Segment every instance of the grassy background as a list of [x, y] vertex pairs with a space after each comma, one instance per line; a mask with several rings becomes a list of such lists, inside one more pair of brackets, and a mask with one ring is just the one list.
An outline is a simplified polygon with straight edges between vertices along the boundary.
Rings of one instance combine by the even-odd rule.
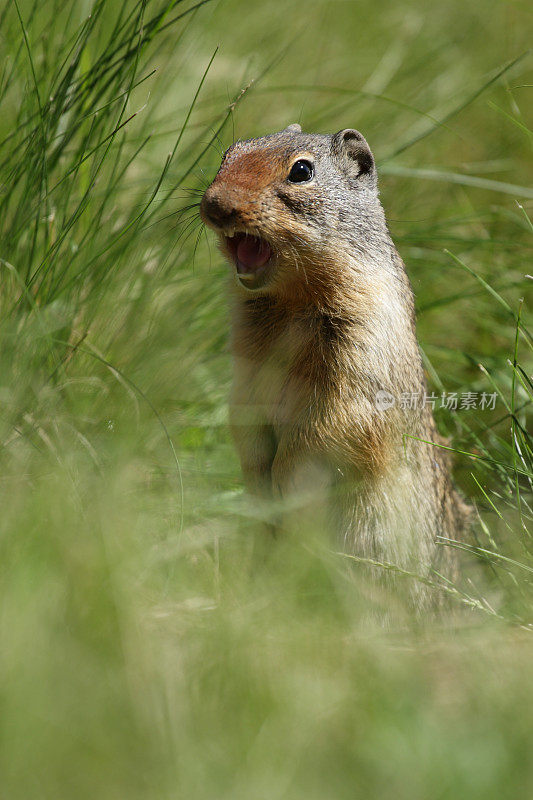
[[[210, 3], [7, 1], [0, 8], [0, 550], [0, 797], [5, 798], [307, 798], [518, 798], [532, 795], [531, 734], [533, 723], [531, 548], [531, 447], [526, 425], [531, 402], [530, 268], [532, 191], [529, 187], [532, 116], [528, 2], [412, 2], [214, 2]], [[367, 136], [380, 165], [382, 197], [392, 232], [412, 278], [419, 311], [419, 333], [433, 390], [499, 392], [495, 411], [437, 412], [439, 427], [454, 441], [458, 482], [479, 508], [476, 543], [465, 556], [462, 583], [446, 587], [453, 607], [439, 619], [413, 620], [405, 600], [408, 575], [377, 597], [369, 573], [330, 552], [317, 531], [305, 542], [278, 542], [262, 565], [254, 563], [250, 546], [252, 522], [225, 422], [231, 367], [227, 348], [226, 267], [199, 223], [196, 204], [231, 139], [270, 132], [297, 120], [314, 132], [357, 126]]]

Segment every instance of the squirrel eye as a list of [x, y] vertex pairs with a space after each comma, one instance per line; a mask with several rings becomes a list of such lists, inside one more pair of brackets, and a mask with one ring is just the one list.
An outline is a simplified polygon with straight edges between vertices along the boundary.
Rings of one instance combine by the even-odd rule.
[[297, 183], [310, 181], [313, 177], [314, 173], [313, 164], [307, 160], [298, 160], [293, 164], [288, 177], [290, 182]]

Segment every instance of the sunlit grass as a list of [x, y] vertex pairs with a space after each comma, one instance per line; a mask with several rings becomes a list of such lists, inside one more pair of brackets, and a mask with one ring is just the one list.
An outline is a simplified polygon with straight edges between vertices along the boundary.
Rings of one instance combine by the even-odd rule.
[[[11, 798], [244, 798], [518, 797], [533, 791], [530, 760], [532, 583], [531, 302], [532, 193], [528, 179], [531, 138], [527, 5], [488, 3], [484, 14], [451, 0], [430, 11], [417, 0], [402, 4], [302, 3], [254, 6], [235, 0], [219, 3], [147, 2], [17, 2], [0, 8], [0, 383], [1, 503], [0, 795]], [[225, 265], [199, 221], [198, 202], [230, 140], [275, 130], [297, 120], [308, 130], [331, 131], [354, 125], [364, 132], [379, 159], [383, 204], [415, 289], [421, 344], [432, 392], [496, 392], [496, 408], [435, 412], [455, 454], [455, 479], [479, 511], [471, 542], [442, 542], [461, 550], [463, 569], [457, 585], [433, 575], [434, 591], [449, 598], [444, 613], [414, 620], [406, 597], [418, 575], [402, 574], [394, 564], [364, 564], [335, 553], [317, 530], [305, 541], [277, 541], [262, 551], [253, 537], [255, 510], [243, 495], [239, 466], [228, 434], [226, 408], [230, 377]], [[391, 586], [379, 580], [384, 573], [397, 575]]]

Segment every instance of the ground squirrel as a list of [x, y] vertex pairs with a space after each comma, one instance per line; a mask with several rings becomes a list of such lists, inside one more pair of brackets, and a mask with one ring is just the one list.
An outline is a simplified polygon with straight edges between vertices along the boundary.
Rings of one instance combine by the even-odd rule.
[[218, 235], [223, 252], [232, 264], [232, 348], [235, 366], [230, 412], [232, 429], [248, 489], [259, 497], [281, 499], [291, 517], [309, 524], [326, 524], [334, 530], [338, 545], [347, 552], [415, 569], [451, 569], [452, 549], [437, 545], [438, 536], [460, 539], [469, 512], [451, 484], [448, 460], [428, 405], [410, 410], [397, 401], [403, 393], [425, 393], [426, 385], [416, 336], [413, 295], [404, 265], [392, 241], [378, 196], [375, 161], [366, 140], [358, 131], [349, 128], [332, 135], [305, 134], [296, 123], [277, 133], [233, 144], [225, 153], [220, 169], [201, 200], [201, 217]]

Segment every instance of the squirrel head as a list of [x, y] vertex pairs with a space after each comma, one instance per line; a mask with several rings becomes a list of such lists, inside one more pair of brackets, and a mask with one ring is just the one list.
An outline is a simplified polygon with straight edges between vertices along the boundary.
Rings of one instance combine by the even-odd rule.
[[268, 293], [298, 292], [304, 282], [317, 287], [339, 279], [338, 271], [349, 269], [350, 253], [364, 252], [364, 247], [386, 228], [378, 197], [375, 161], [365, 138], [357, 130], [345, 129], [333, 135], [303, 133], [299, 124], [292, 124], [282, 131], [259, 138], [236, 142], [226, 152], [216, 177], [203, 196], [200, 209], [203, 221], [218, 234], [223, 251], [236, 270], [237, 285], [245, 291]]

